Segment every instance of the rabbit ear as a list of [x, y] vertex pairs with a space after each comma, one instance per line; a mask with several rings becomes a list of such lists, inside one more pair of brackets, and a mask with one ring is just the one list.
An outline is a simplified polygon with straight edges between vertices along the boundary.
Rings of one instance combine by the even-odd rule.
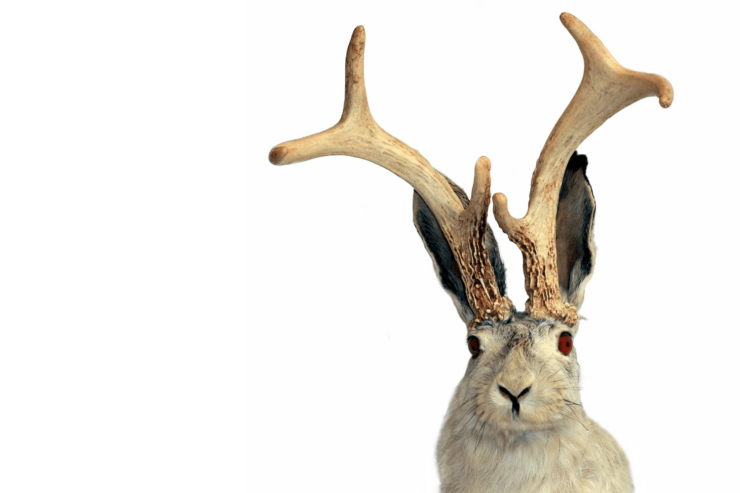
[[566, 168], [560, 192], [556, 220], [556, 244], [559, 287], [562, 301], [569, 303], [579, 309], [583, 302], [585, 287], [593, 273], [595, 258], [595, 246], [593, 242], [593, 232], [595, 213], [595, 200], [589, 180], [586, 176], [587, 157], [574, 152]]
[[[433, 262], [437, 276], [446, 292], [450, 295], [461, 319], [468, 325], [475, 318], [469, 304], [459, 267], [448, 243], [435, 217], [427, 205], [418, 193], [414, 191], [413, 208], [414, 223]], [[486, 224], [486, 231], [483, 239], [484, 245], [488, 253], [488, 258], [493, 268], [498, 289], [502, 297], [506, 295], [505, 269], [500, 257], [498, 246], [490, 226]], [[465, 192], [452, 181], [445, 177], [454, 192], [464, 207], [468, 206], [469, 200]]]

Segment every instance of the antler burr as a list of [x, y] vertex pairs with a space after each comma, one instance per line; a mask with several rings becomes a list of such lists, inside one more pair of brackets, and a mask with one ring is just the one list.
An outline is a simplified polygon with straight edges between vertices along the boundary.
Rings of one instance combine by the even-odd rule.
[[667, 108], [673, 101], [673, 91], [669, 82], [661, 76], [632, 71], [621, 66], [612, 56], [603, 44], [585, 25], [572, 15], [564, 13], [559, 18], [576, 41], [584, 59], [584, 72], [580, 87], [551, 132], [537, 161], [531, 183], [528, 211], [523, 219], [514, 219], [508, 212], [506, 196], [498, 192], [493, 198], [495, 219], [501, 228], [520, 249], [524, 258], [525, 288], [529, 297], [526, 306], [527, 312], [535, 318], [552, 318], [560, 320], [573, 327], [577, 321], [576, 307], [562, 301], [558, 286], [558, 278], [555, 227], [559, 193], [567, 163], [574, 150], [595, 130], [620, 110], [645, 97], [657, 96], [662, 107]]
[[[326, 131], [275, 146], [268, 155], [272, 164], [283, 165], [329, 155], [349, 155], [376, 163], [407, 181], [414, 189], [413, 220], [442, 285], [451, 296], [461, 318], [468, 327], [466, 342], [472, 358], [450, 404], [437, 447], [441, 491], [594, 491], [628, 492], [633, 490], [627, 457], [614, 439], [587, 416], [580, 403], [578, 361], [573, 346], [585, 287], [594, 271], [595, 246], [593, 240], [596, 201], [586, 173], [587, 158], [573, 151], [598, 127], [623, 108], [647, 96], [658, 96], [661, 106], [668, 107], [674, 98], [671, 86], [663, 77], [624, 69], [585, 25], [568, 13], [559, 18], [577, 42], [585, 63], [581, 84], [546, 141], [533, 171], [527, 214], [519, 220], [510, 216], [505, 195], [497, 194], [493, 197], [496, 222], [523, 253], [528, 313], [515, 312], [506, 293], [504, 270], [495, 238], [486, 223], [491, 197], [490, 161], [484, 156], [477, 160], [470, 202], [461, 188], [439, 173], [415, 150], [382, 130], [372, 117], [368, 106], [363, 71], [365, 33], [362, 27], [355, 29], [347, 52], [344, 108], [339, 122]], [[518, 467], [489, 467], [509, 463]]]

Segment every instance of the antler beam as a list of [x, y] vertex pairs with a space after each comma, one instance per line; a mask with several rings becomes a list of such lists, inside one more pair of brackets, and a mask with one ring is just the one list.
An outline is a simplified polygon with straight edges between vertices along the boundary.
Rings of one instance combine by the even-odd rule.
[[558, 282], [555, 225], [559, 193], [567, 163], [574, 150], [595, 130], [620, 110], [645, 97], [657, 96], [662, 107], [667, 108], [673, 101], [673, 91], [669, 82], [661, 76], [632, 71], [621, 66], [612, 56], [603, 44], [585, 25], [572, 15], [564, 13], [559, 18], [576, 41], [584, 59], [584, 73], [579, 89], [550, 134], [536, 164], [532, 179], [528, 211], [523, 219], [515, 219], [509, 215], [506, 197], [498, 192], [493, 198], [495, 219], [506, 234], [522, 251], [524, 258], [525, 288], [529, 297], [526, 306], [527, 312], [534, 317], [559, 319], [572, 327], [577, 321], [576, 308], [560, 300]]
[[499, 320], [508, 319], [511, 311], [511, 301], [499, 293], [494, 274], [483, 239], [485, 233], [487, 212], [490, 201], [490, 161], [483, 156], [476, 164], [473, 191], [470, 204], [465, 209], [443, 175], [437, 172], [421, 154], [381, 129], [370, 114], [364, 80], [364, 61], [365, 31], [361, 25], [354, 31], [347, 51], [346, 64], [344, 109], [339, 122], [328, 130], [303, 138], [279, 144], [270, 151], [269, 160], [276, 165], [284, 165], [330, 155], [347, 155], [373, 162], [392, 172], [406, 181], [417, 191], [435, 216], [453, 252], [461, 272], [469, 303], [477, 322], [490, 317]]
[[462, 211], [462, 206], [445, 179], [435, 171], [426, 159], [419, 153], [380, 128], [371, 115], [367, 100], [364, 77], [364, 62], [365, 32], [363, 26], [358, 26], [353, 33], [347, 52], [346, 64], [344, 109], [339, 122], [328, 130], [300, 139], [286, 142], [274, 147], [270, 152], [269, 157], [270, 162], [276, 165], [285, 165], [331, 155], [347, 155], [370, 161], [383, 167], [394, 173], [412, 185], [426, 201], [431, 200], [438, 204], [437, 208], [445, 211], [445, 216], [453, 217]]

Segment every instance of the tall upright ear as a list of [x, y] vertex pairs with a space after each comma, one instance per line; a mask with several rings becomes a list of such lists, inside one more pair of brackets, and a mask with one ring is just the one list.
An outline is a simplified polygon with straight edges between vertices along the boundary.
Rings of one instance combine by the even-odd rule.
[[586, 174], [586, 169], [588, 164], [586, 156], [574, 152], [566, 168], [560, 192], [556, 220], [556, 241], [558, 276], [561, 299], [580, 309], [584, 298], [585, 286], [592, 276], [595, 262], [595, 246], [593, 242], [593, 233], [595, 213], [595, 201], [591, 186]]
[[[460, 317], [467, 325], [475, 318], [469, 304], [459, 268], [448, 243], [435, 217], [419, 194], [415, 190], [413, 201], [413, 209], [414, 223], [423, 242], [432, 259], [435, 271], [444, 289], [451, 297]], [[501, 296], [506, 296], [505, 269], [500, 257], [497, 243], [490, 226], [486, 224], [486, 232], [484, 236], [484, 245], [493, 268], [498, 289]], [[469, 205], [469, 200], [465, 192], [447, 177], [445, 177], [453, 190], [465, 208]]]

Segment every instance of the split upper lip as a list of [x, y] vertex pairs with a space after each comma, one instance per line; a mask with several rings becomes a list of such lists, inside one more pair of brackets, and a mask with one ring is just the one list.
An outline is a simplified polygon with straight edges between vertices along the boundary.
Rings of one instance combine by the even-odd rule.
[[510, 399], [512, 403], [512, 415], [514, 420], [518, 420], [519, 416], [520, 406], [519, 399], [521, 399], [531, 390], [531, 386], [526, 388], [519, 393], [518, 396], [514, 396], [510, 391], [500, 385], [498, 385], [499, 390], [501, 394]]

